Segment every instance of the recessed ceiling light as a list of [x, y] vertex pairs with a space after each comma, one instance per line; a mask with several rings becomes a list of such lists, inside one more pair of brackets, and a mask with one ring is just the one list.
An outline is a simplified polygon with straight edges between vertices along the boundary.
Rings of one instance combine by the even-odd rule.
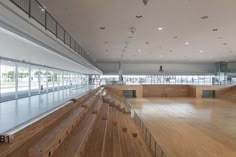
[[140, 52], [143, 50], [139, 49], [136, 51]]
[[185, 42], [186, 45], [189, 45], [189, 42]]
[[206, 16], [202, 16], [201, 19], [208, 19], [210, 17]]
[[205, 51], [201, 50], [200, 49], [200, 53], [203, 53]]
[[136, 18], [142, 18], [142, 15], [137, 15]]
[[163, 28], [162, 27], [158, 27], [158, 30], [163, 30]]
[[218, 29], [216, 28], [214, 29], [211, 30], [213, 31], [218, 31]]
[[106, 28], [103, 26], [101, 27], [99, 28], [103, 30]]

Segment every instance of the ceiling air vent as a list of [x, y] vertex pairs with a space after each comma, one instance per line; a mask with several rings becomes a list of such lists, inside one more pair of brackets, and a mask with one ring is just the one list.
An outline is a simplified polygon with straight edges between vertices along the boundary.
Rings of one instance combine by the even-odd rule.
[[146, 4], [150, 1], [148, 0], [143, 0], [144, 5], [148, 5]]
[[164, 72], [163, 67], [164, 66], [160, 66], [159, 72]]

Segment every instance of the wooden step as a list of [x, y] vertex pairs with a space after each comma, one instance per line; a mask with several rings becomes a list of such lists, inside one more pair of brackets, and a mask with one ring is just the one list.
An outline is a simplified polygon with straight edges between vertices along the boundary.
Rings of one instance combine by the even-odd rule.
[[60, 122], [54, 129], [50, 131], [50, 133], [46, 135], [39, 141], [29, 149], [29, 156], [32, 157], [47, 157], [52, 155], [65, 139], [67, 136], [72, 130], [79, 122], [80, 120], [84, 115], [87, 109], [79, 107], [79, 108], [75, 110], [65, 119]]
[[89, 111], [80, 122], [72, 131], [67, 137], [57, 150], [55, 152], [52, 156], [55, 157], [81, 157], [88, 139], [93, 129], [94, 124], [96, 120], [97, 116], [96, 114], [92, 114], [93, 107]]
[[102, 155], [104, 142], [104, 137], [106, 132], [107, 120], [102, 120], [104, 119], [102, 118], [107, 116], [109, 107], [108, 104], [102, 104], [102, 108], [100, 114], [99, 112], [98, 117], [97, 119], [93, 130], [90, 136], [86, 145], [83, 157], [101, 157]]

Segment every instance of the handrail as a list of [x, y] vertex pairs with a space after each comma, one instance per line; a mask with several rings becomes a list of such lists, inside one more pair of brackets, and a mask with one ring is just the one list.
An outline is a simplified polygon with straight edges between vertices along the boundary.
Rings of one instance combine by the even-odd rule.
[[145, 125], [144, 123], [135, 111], [134, 112], [134, 120], [136, 125], [139, 129], [144, 139], [144, 140], [151, 151], [154, 157], [167, 157], [167, 156], [161, 147], [156, 140], [152, 135]]
[[54, 35], [55, 35], [56, 38], [61, 40], [62, 42], [68, 46], [73, 50], [79, 55], [85, 59], [91, 64], [97, 68], [98, 68], [98, 66], [95, 62], [86, 52], [78, 43], [75, 39], [73, 39], [71, 35], [63, 28], [61, 24], [59, 24], [55, 18], [48, 12], [44, 6], [40, 4], [37, 0], [9, 0], [28, 15], [28, 16], [36, 21], [46, 29], [44, 30], [47, 30]]

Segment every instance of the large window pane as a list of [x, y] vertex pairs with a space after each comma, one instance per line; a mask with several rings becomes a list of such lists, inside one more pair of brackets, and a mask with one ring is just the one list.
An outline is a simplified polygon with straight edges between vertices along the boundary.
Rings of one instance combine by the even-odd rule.
[[40, 72], [39, 67], [33, 66], [31, 66], [31, 95], [34, 95], [39, 94], [39, 84]]
[[42, 94], [47, 92], [47, 86], [48, 74], [47, 69], [43, 68], [41, 68], [40, 71], [40, 93]]
[[6, 101], [10, 100], [15, 99], [16, 91], [16, 64], [14, 62], [6, 61], [2, 60], [1, 63], [1, 101]]
[[54, 74], [54, 71], [52, 69], [48, 69], [47, 75], [48, 74], [47, 76], [48, 80], [47, 79], [48, 83], [48, 92], [50, 92], [54, 91], [53, 86], [54, 88], [54, 81], [53, 83], [54, 76], [53, 78]]
[[25, 64], [18, 64], [18, 98], [20, 98], [27, 97], [29, 93], [29, 78], [30, 80], [29, 71], [29, 65]]

